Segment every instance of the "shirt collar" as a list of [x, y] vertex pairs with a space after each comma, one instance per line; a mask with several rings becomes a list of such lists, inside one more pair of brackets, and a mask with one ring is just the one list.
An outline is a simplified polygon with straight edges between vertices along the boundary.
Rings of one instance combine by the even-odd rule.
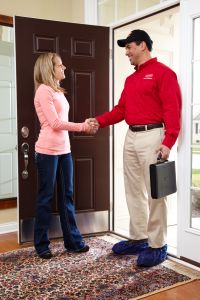
[[139, 66], [139, 69], [138, 66], [135, 66], [134, 69], [137, 70], [141, 70], [145, 68], [147, 66], [157, 61], [157, 57], [153, 58], [152, 58], [147, 61]]

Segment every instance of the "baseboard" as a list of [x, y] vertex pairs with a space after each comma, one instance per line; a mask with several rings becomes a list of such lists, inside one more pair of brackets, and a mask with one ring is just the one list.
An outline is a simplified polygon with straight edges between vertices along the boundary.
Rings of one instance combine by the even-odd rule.
[[6, 223], [0, 224], [0, 234], [2, 234], [12, 232], [17, 231], [17, 222], [8, 222], [10, 223]]

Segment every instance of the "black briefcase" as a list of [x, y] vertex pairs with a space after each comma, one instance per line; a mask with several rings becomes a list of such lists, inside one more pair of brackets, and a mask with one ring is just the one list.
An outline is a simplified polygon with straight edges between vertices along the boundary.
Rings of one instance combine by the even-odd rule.
[[177, 191], [176, 180], [176, 178], [175, 161], [161, 160], [158, 159], [157, 163], [154, 164], [150, 164], [150, 175], [151, 193], [151, 197], [155, 199], [158, 199], [174, 193]]

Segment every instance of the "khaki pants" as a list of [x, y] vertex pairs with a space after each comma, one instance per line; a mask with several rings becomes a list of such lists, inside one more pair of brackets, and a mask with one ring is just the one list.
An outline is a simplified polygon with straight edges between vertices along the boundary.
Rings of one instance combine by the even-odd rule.
[[155, 152], [156, 148], [161, 144], [164, 134], [164, 128], [157, 128], [148, 131], [132, 132], [129, 128], [126, 136], [124, 146], [124, 152], [123, 156], [124, 164], [124, 178], [126, 198], [130, 217], [130, 238], [135, 240], [148, 239], [149, 246], [153, 248], [159, 248], [166, 244], [167, 224], [167, 202], [166, 198], [156, 199], [151, 199], [150, 184], [149, 165], [156, 162], [157, 158], [157, 154]]

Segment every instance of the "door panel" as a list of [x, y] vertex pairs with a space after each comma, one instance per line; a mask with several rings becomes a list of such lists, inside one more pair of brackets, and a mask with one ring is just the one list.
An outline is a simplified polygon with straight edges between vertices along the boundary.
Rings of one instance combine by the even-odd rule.
[[[48, 51], [60, 53], [64, 64], [67, 68], [66, 78], [61, 85], [67, 90], [67, 96], [70, 106], [69, 120], [73, 122], [82, 122], [88, 117], [97, 115], [109, 109], [109, 29], [104, 27], [76, 24], [19, 17], [15, 17], [16, 53], [17, 95], [18, 125], [18, 135], [19, 185], [19, 202], [20, 242], [32, 240], [36, 192], [37, 188], [37, 174], [34, 159], [34, 146], [39, 130], [39, 124], [34, 110], [33, 101], [34, 97], [33, 70], [35, 61], [40, 54]], [[74, 160], [74, 197], [77, 214], [77, 222], [82, 233], [89, 233], [108, 230], [109, 188], [109, 128], [100, 131], [94, 136], [76, 132], [70, 133], [71, 147]], [[50, 236], [54, 237], [61, 236], [57, 206], [57, 193], [55, 189]], [[28, 126], [30, 135], [25, 139], [20, 133], [22, 126]], [[25, 162], [28, 154], [29, 159], [27, 168], [28, 174], [28, 179], [22, 179], [22, 173], [25, 168]], [[28, 153], [23, 154], [20, 148], [23, 143], [27, 143], [29, 147]]]

